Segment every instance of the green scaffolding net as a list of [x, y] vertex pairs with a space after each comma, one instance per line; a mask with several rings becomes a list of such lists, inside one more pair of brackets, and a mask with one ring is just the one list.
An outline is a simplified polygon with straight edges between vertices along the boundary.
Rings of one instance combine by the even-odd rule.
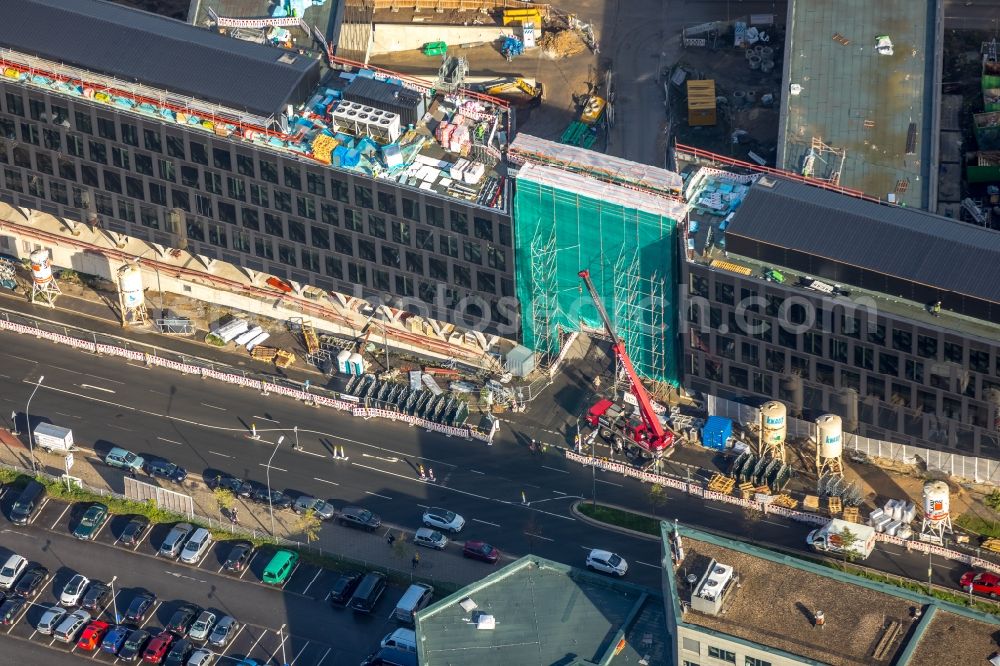
[[678, 385], [678, 356], [676, 346], [676, 221], [663, 214], [666, 209], [660, 198], [573, 174], [567, 174], [550, 169], [524, 167], [518, 175], [514, 205], [517, 294], [521, 304], [523, 344], [551, 359], [558, 353], [562, 333], [581, 330], [604, 331], [600, 316], [578, 273], [587, 268], [596, 289], [639, 374], [649, 379]]

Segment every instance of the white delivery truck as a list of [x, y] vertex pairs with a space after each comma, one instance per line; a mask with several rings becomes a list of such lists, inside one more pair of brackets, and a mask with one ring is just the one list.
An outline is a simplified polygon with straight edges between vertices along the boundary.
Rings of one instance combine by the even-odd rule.
[[73, 439], [73, 434], [71, 429], [65, 428], [48, 423], [41, 423], [35, 429], [33, 433], [34, 439], [34, 444], [47, 452], [55, 452], [67, 453], [76, 450]]
[[874, 548], [876, 540], [876, 530], [870, 526], [853, 523], [835, 518], [822, 527], [810, 532], [806, 538], [806, 542], [816, 551], [831, 554], [842, 555], [844, 551], [843, 539], [842, 535], [847, 529], [855, 538], [849, 548], [857, 559], [866, 559], [871, 553]]

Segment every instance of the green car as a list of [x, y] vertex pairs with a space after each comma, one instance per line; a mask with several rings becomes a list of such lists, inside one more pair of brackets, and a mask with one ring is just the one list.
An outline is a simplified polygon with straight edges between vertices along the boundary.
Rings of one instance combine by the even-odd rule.
[[79, 523], [73, 531], [73, 536], [82, 540], [92, 540], [108, 518], [108, 508], [104, 505], [99, 503], [95, 503], [88, 508], [81, 519]]

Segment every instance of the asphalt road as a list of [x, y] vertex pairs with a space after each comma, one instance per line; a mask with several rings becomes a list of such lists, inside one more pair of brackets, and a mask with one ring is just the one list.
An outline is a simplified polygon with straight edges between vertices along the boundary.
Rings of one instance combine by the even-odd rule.
[[[216, 615], [232, 614], [244, 626], [225, 649], [217, 651], [228, 657], [223, 666], [249, 655], [263, 664], [293, 664], [315, 666], [360, 662], [395, 625], [387, 619], [402, 590], [390, 586], [372, 615], [362, 616], [330, 607], [325, 598], [337, 574], [301, 562], [280, 590], [259, 582], [270, 553], [259, 550], [241, 575], [221, 572], [230, 544], [216, 544], [196, 567], [156, 557], [156, 549], [165, 535], [166, 527], [153, 530], [132, 550], [116, 541], [125, 520], [117, 519], [105, 524], [93, 542], [82, 542], [68, 535], [84, 507], [48, 501], [29, 527], [16, 527], [0, 518], [0, 558], [6, 559], [13, 551], [48, 568], [53, 576], [14, 626], [0, 628], [0, 641], [22, 640], [60, 652], [81, 652], [34, 631], [44, 609], [56, 603], [62, 587], [76, 572], [107, 583], [115, 577], [115, 597], [101, 615], [108, 622], [124, 613], [133, 597], [142, 590], [154, 593], [158, 602], [144, 627], [155, 635], [184, 601], [215, 611]], [[6, 491], [0, 503], [5, 517], [16, 493]], [[99, 654], [95, 660], [110, 664], [116, 660], [111, 655]], [[49, 652], [41, 662], [36, 648], [34, 659], [22, 663], [48, 663]]]

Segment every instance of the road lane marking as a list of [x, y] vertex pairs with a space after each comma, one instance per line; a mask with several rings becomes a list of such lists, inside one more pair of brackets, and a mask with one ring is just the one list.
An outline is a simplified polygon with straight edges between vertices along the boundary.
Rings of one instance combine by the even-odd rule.
[[113, 394], [117, 392], [113, 390], [83, 383], [78, 386], [84, 389], [91, 389]]
[[232, 458], [233, 456], [226, 454], [225, 454], [210, 450], [206, 452], [212, 454], [222, 457], [228, 458]]
[[63, 511], [59, 516], [53, 523], [50, 528], [50, 530], [54, 530], [68, 510], [69, 510], [72, 505], [71, 504], [67, 504]]
[[325, 479], [321, 479], [317, 477], [313, 477], [314, 480], [334, 485], [339, 486], [340, 484], [336, 482], [330, 481]]
[[392, 498], [387, 496], [376, 493], [369, 491], [364, 491], [366, 494], [382, 498], [387, 500], [391, 500]]
[[49, 502], [51, 498], [50, 497], [46, 497], [41, 504], [38, 509], [35, 515], [29, 520], [29, 524], [34, 524], [35, 522], [41, 514], [43, 509]]
[[69, 414], [58, 411], [54, 413], [71, 418], [78, 419], [78, 420], [82, 419], [82, 417]]
[[567, 493], [561, 491], [555, 490], [551, 491], [556, 494], [563, 495], [567, 495]]
[[238, 637], [241, 633], [247, 626], [246, 624], [240, 624], [237, 631], [228, 642], [224, 648], [219, 652], [220, 656], [224, 658], [226, 655], [233, 647], [236, 643]]
[[292, 579], [295, 573], [301, 565], [301, 560], [298, 560], [295, 565], [285, 581], [280, 587], [283, 592]]
[[20, 356], [6, 352], [1, 352], [5, 355], [25, 361], [32, 363], [39, 363], [36, 360]]
[[327, 651], [326, 651], [321, 659], [317, 662], [316, 666], [321, 666], [321, 665], [332, 650], [332, 647], [328, 647]]
[[146, 619], [139, 626], [140, 629], [144, 627], [149, 621], [156, 617], [156, 612], [162, 603], [161, 601], [155, 601], [153, 607], [148, 611]]
[[88, 376], [97, 379], [121, 385], [125, 385], [125, 382], [111, 379], [103, 377], [88, 373], [84, 373]]
[[169, 393], [156, 390], [152, 389], [146, 389], [150, 392], [162, 395], [170, 395]]
[[247, 652], [248, 655], [252, 653], [262, 639], [269, 631], [265, 628], [261, 628], [263, 630], [260, 635]]
[[607, 485], [611, 485], [619, 487], [624, 487], [620, 484], [600, 479], [595, 479], [595, 481], [599, 483], [603, 483]]
[[789, 525], [787, 525], [767, 520], [762, 520], [761, 522], [767, 523], [773, 525], [784, 528], [789, 528]]
[[471, 469], [469, 471], [476, 474], [485, 475], [485, 473], [477, 470]]
[[502, 527], [498, 524], [474, 518], [471, 519], [471, 520], [479, 523], [488, 525], [499, 528]]
[[150, 370], [149, 366], [132, 363], [129, 362], [125, 364], [139, 369]]
[[534, 534], [526, 532], [524, 532], [525, 535], [531, 538], [535, 538], [540, 539], [551, 542], [554, 542], [554, 539], [542, 536], [543, 535]]
[[200, 404], [203, 406], [222, 411], [228, 411], [226, 408], [213, 405], [207, 403], [201, 402]]
[[300, 650], [290, 662], [289, 666], [294, 666], [294, 665], [298, 659], [306, 649], [311, 641], [307, 641]]
[[726, 513], [731, 513], [733, 512], [728, 509], [723, 508], [707, 505], [706, 504], [705, 508], [708, 509]]
[[266, 468], [270, 467], [271, 468], [270, 469], [278, 471], [286, 472], [289, 470], [282, 468], [271, 465], [271, 466], [265, 463], [257, 463], [261, 466]]
[[251, 568], [251, 564], [257, 556], [260, 551], [255, 550], [251, 556], [247, 561], [244, 566], [244, 570], [243, 570], [238, 578], [242, 580], [246, 574]]
[[299, 453], [301, 453], [314, 456], [317, 457], [324, 458], [328, 457], [323, 454], [313, 452], [302, 449], [303, 450], [299, 450]]
[[118, 429], [129, 432], [132, 432], [132, 429], [131, 429], [121, 426], [114, 424], [105, 424], [109, 427], [112, 427]]
[[274, 423], [281, 423], [278, 420], [260, 416], [257, 415], [253, 415], [253, 418], [257, 419]]
[[307, 594], [309, 589], [319, 576], [323, 573], [324, 569], [320, 568], [314, 577], [302, 592], [303, 596]]
[[86, 373], [84, 373], [66, 368], [56, 365], [49, 363], [47, 365], [55, 369], [60, 370], [74, 374], [82, 375]]
[[569, 472], [565, 470], [549, 467], [550, 466], [541, 465], [543, 468], [551, 470], [556, 472], [568, 474]]
[[177, 445], [182, 445], [183, 447], [183, 443], [173, 440], [157, 436], [157, 440], [166, 442], [171, 443]]
[[636, 560], [633, 560], [634, 563], [660, 570], [662, 569], [662, 565], [657, 565], [651, 564]]

